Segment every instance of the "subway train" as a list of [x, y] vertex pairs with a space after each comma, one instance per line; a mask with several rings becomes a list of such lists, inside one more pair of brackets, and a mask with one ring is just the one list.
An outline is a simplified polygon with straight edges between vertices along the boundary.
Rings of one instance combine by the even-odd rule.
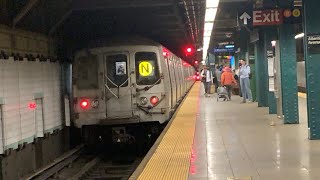
[[102, 139], [105, 141], [110, 140], [113, 142], [127, 142], [137, 138], [138, 136], [143, 138], [153, 136], [160, 132], [164, 125], [171, 117], [195, 81], [193, 77], [195, 73], [194, 67], [187, 63], [160, 44], [151, 40], [143, 38], [118, 38], [107, 41], [95, 42], [89, 45], [87, 49], [80, 50], [76, 52], [74, 57], [72, 78], [73, 110], [72, 122], [75, 127], [81, 128], [82, 136], [86, 142], [93, 143], [97, 140]]

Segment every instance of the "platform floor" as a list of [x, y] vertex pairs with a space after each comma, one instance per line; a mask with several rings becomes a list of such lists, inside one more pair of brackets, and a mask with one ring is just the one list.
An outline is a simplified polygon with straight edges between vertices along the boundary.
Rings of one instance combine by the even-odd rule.
[[[284, 125], [282, 120], [277, 119], [276, 115], [268, 115], [268, 108], [258, 108], [256, 103], [239, 104], [242, 99], [238, 96], [233, 96], [231, 101], [216, 101], [216, 94], [209, 97], [204, 97], [202, 84], [198, 82], [193, 87], [180, 108], [167, 130], [163, 135], [162, 141], [159, 140], [159, 146], [155, 147], [153, 152], [149, 152], [149, 158], [144, 159], [146, 165], [140, 164], [141, 173], [131, 177], [131, 179], [147, 180], [152, 179], [167, 180], [176, 179], [183, 180], [187, 179], [192, 180], [238, 180], [320, 180], [320, 141], [308, 139], [308, 134], [306, 106], [306, 99], [304, 94], [299, 94], [299, 106], [300, 124], [290, 125]], [[271, 126], [272, 121], [275, 125]]]
[[[276, 118], [276, 115], [268, 115], [268, 108], [258, 108], [256, 103], [244, 104], [240, 104], [241, 100], [240, 96], [233, 96], [232, 101], [226, 102], [217, 102], [214, 94], [210, 99], [203, 96], [203, 88], [201, 87], [200, 101], [201, 107], [197, 116], [195, 136], [193, 145], [188, 179], [193, 180], [207, 179], [214, 180], [220, 180], [237, 179], [245, 180], [249, 179], [260, 180], [320, 180], [320, 141], [313, 140], [308, 140], [307, 116], [306, 111], [306, 99], [300, 96], [299, 101], [300, 124], [294, 125], [284, 125], [282, 121]], [[275, 126], [269, 126], [273, 119]]]

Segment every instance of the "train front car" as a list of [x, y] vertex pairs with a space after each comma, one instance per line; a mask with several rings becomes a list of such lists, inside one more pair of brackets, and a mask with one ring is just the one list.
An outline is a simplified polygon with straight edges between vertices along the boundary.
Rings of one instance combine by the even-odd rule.
[[160, 131], [161, 125], [170, 118], [170, 112], [172, 111], [168, 94], [170, 94], [170, 83], [166, 66], [162, 52], [162, 47], [158, 44], [138, 44], [123, 44], [94, 48], [78, 52], [75, 57], [73, 72], [74, 117], [73, 122], [75, 126], [82, 129], [82, 134], [86, 143], [95, 143], [99, 140], [127, 143], [139, 137], [143, 139], [150, 138], [157, 135]]

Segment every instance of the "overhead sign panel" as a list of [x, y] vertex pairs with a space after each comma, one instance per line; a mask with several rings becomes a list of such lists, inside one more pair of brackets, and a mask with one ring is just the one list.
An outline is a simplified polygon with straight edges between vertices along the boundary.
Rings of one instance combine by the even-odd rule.
[[248, 23], [248, 19], [251, 19], [251, 16], [245, 12], [240, 16], [240, 19], [244, 21], [244, 25], [247, 25]]
[[283, 23], [283, 14], [281, 9], [274, 9], [272, 10], [257, 10], [253, 11], [253, 26], [271, 25], [278, 25]]
[[311, 34], [313, 35], [309, 35], [307, 36], [307, 40], [308, 52], [311, 54], [320, 54], [320, 35], [318, 34]]

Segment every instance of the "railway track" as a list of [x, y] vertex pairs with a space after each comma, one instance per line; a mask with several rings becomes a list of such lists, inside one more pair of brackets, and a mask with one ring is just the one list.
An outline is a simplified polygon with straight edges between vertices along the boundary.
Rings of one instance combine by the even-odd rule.
[[35, 173], [28, 177], [22, 178], [29, 180], [42, 180], [46, 179], [51, 180], [57, 180], [68, 179], [72, 180], [83, 179], [93, 180], [98, 179], [104, 179], [121, 180], [128, 179], [133, 172], [139, 164], [143, 158], [134, 157], [134, 158], [131, 157], [125, 158], [125, 153], [120, 160], [112, 159], [103, 153], [98, 154], [92, 153], [88, 153], [83, 145], [81, 145], [62, 156], [49, 165], [41, 169]]

